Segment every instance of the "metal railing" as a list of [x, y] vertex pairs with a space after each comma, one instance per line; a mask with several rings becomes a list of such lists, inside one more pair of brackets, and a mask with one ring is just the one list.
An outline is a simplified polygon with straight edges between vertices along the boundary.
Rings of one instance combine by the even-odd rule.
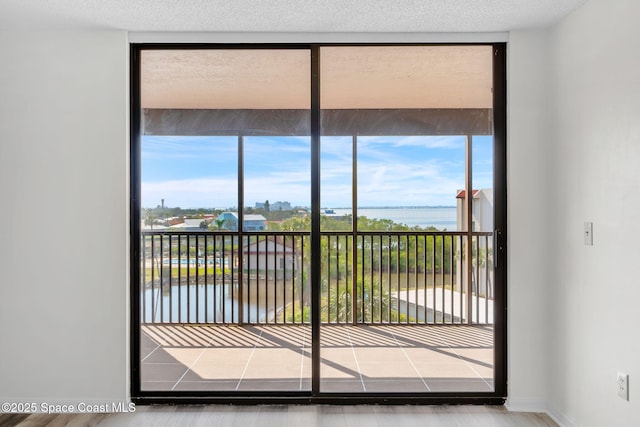
[[[320, 292], [321, 322], [340, 324], [493, 324], [493, 281], [492, 232], [371, 232], [321, 232], [321, 288]], [[311, 322], [310, 232], [178, 232], [161, 230], [141, 232], [141, 318], [143, 323], [246, 324], [307, 324]]]

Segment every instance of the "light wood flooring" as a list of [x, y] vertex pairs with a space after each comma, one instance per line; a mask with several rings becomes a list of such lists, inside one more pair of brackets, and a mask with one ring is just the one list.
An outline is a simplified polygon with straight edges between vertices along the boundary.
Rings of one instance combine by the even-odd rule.
[[25, 415], [0, 414], [0, 427], [16, 426], [21, 427], [73, 427], [96, 426], [104, 427], [143, 426], [173, 426], [188, 427], [192, 426], [271, 427], [317, 427], [378, 427], [389, 426], [398, 427], [437, 426], [481, 427], [506, 426], [526, 427], [557, 426], [548, 415], [532, 413], [514, 413], [507, 411], [504, 407], [490, 406], [333, 406], [315, 405], [306, 406], [286, 405], [248, 406], [229, 406], [209, 405], [207, 406], [139, 406], [134, 413], [123, 414]]

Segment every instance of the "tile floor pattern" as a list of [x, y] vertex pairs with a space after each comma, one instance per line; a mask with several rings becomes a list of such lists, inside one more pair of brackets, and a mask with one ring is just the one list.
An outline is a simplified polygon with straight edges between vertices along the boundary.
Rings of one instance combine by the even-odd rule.
[[[493, 392], [493, 329], [486, 326], [422, 326], [400, 325], [364, 326], [324, 325], [321, 330], [321, 392], [439, 392], [460, 391]], [[142, 374], [142, 390], [225, 391], [273, 390], [278, 391], [307, 391], [311, 389], [311, 327], [302, 325], [257, 325], [253, 326], [219, 325], [188, 326], [176, 325], [143, 325], [141, 334]]]

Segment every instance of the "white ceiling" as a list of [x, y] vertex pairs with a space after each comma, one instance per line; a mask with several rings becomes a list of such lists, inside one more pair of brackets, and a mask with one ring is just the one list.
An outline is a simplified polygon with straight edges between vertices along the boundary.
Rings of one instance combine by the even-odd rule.
[[521, 29], [545, 27], [553, 24], [588, 0], [317, 0], [0, 0], [0, 30], [21, 27], [85, 28], [115, 29], [144, 32], [190, 31], [197, 32], [499, 32]]

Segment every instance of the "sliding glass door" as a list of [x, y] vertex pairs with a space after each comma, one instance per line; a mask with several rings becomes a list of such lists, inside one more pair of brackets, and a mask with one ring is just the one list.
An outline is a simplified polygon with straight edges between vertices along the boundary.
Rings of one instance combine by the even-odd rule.
[[505, 191], [504, 162], [504, 46], [483, 45], [397, 46], [146, 46], [132, 47], [132, 249], [132, 395], [142, 399], [185, 399], [225, 401], [260, 398], [328, 401], [350, 397], [370, 401], [484, 398], [494, 403], [505, 397], [504, 292]]
[[493, 227], [493, 169], [491, 120], [493, 75], [492, 70], [493, 50], [491, 46], [339, 46], [321, 48], [322, 162], [322, 252], [321, 392], [404, 393], [494, 391], [493, 301], [489, 294], [494, 283], [490, 257]]
[[140, 391], [191, 392], [303, 391], [311, 389], [310, 325], [295, 316], [303, 313], [309, 290], [305, 282], [309, 265], [303, 254], [309, 240], [308, 226], [289, 232], [287, 223], [305, 220], [310, 204], [310, 142], [309, 115], [310, 55], [308, 49], [254, 49], [154, 50], [140, 51], [141, 131], [140, 276]]

